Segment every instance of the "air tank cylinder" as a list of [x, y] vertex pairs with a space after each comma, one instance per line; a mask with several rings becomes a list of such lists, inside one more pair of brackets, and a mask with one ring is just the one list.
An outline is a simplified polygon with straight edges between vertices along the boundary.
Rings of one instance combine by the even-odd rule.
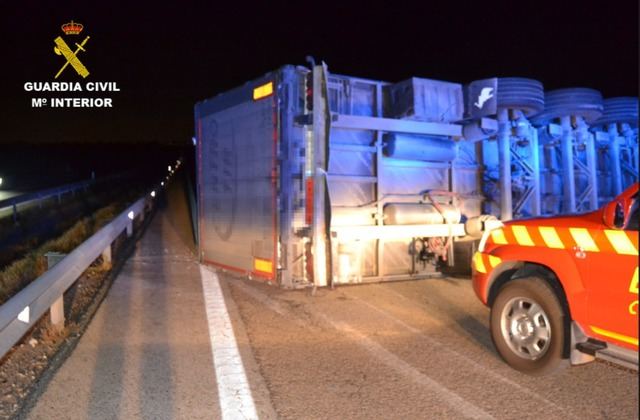
[[432, 204], [402, 203], [391, 203], [384, 206], [384, 221], [385, 225], [413, 225], [436, 224], [445, 224], [447, 223], [456, 224], [460, 222], [461, 216], [460, 210], [453, 205], [439, 204], [443, 214], [440, 213], [436, 207]]

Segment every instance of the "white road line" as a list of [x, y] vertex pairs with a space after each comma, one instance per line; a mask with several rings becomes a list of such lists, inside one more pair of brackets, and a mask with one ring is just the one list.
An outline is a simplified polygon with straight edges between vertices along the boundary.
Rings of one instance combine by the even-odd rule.
[[495, 419], [490, 414], [480, 408], [421, 372], [417, 369], [360, 332], [341, 322], [334, 322], [323, 314], [318, 314], [331, 324], [337, 329], [355, 337], [357, 344], [363, 347], [384, 364], [405, 376], [416, 383], [421, 385], [435, 395], [452, 409], [456, 411], [465, 418], [472, 419]]
[[236, 341], [231, 322], [220, 286], [218, 276], [207, 268], [201, 265], [200, 269], [213, 358], [221, 412], [223, 420], [232, 419], [258, 419], [258, 417], [245, 371]]
[[563, 416], [567, 416], [576, 419], [580, 418], [567, 409], [562, 407], [531, 390], [489, 369], [485, 366], [458, 352], [450, 348], [439, 341], [427, 335], [422, 331], [408, 324], [389, 313], [362, 299], [354, 296], [349, 296], [353, 299], [361, 303], [415, 334], [421, 335], [423, 340], [436, 347], [448, 353], [456, 358], [460, 361], [467, 363], [476, 369], [480, 370], [485, 375], [515, 388], [524, 393], [528, 396], [537, 400], [545, 404], [551, 408], [561, 412]]

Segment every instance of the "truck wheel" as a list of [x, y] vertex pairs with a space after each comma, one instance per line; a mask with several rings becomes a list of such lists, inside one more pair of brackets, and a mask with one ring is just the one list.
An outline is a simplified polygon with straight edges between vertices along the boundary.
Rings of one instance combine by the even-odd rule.
[[493, 342], [502, 358], [512, 367], [527, 374], [538, 375], [549, 373], [566, 364], [562, 359], [564, 340], [563, 310], [558, 298], [549, 285], [541, 278], [534, 276], [511, 281], [505, 284], [500, 290], [491, 308], [490, 325]]

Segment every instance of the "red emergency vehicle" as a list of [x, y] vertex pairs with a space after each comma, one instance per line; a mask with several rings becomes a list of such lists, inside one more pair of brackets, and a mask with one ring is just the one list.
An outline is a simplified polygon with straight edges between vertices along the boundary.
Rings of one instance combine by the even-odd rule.
[[567, 363], [582, 364], [599, 357], [636, 369], [638, 365], [638, 240], [639, 211], [638, 182], [600, 209], [586, 214], [509, 221], [499, 228], [485, 232], [472, 263], [474, 291], [482, 302], [490, 308], [490, 328], [493, 341], [501, 357], [515, 369], [533, 374], [547, 373]]

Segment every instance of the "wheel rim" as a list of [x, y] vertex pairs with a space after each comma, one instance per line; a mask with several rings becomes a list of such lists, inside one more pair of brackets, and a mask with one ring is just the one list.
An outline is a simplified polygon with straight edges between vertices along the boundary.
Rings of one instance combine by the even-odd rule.
[[501, 323], [501, 331], [502, 335], [510, 349], [517, 355], [522, 358], [530, 360], [536, 360], [543, 356], [547, 351], [551, 342], [551, 326], [548, 316], [542, 307], [537, 303], [530, 299], [522, 297], [516, 297], [507, 302], [502, 311], [500, 319]]

